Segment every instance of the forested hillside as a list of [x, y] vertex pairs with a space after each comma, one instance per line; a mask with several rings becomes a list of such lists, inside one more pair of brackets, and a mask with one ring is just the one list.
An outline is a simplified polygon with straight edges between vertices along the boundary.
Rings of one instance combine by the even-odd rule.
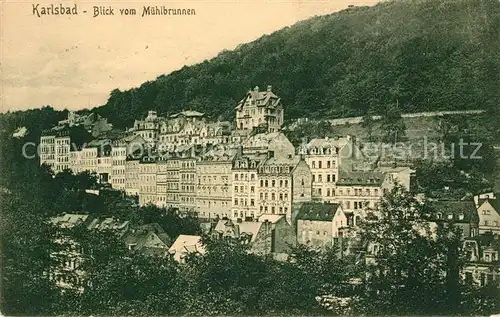
[[136, 117], [145, 115], [147, 109], [155, 109], [162, 115], [190, 108], [203, 111], [215, 118], [221, 116], [227, 119], [232, 117], [235, 105], [248, 89], [256, 85], [264, 87], [270, 83], [283, 100], [287, 118], [361, 115], [372, 107], [375, 111], [385, 105], [398, 102], [403, 112], [435, 110], [487, 109], [498, 105], [500, 100], [500, 2], [496, 0], [399, 0], [379, 4], [373, 7], [356, 7], [326, 16], [316, 17], [262, 37], [251, 43], [240, 45], [236, 50], [223, 52], [211, 60], [164, 75], [137, 88], [125, 91], [113, 90], [108, 101], [98, 112], [110, 118], [117, 128], [130, 125]]

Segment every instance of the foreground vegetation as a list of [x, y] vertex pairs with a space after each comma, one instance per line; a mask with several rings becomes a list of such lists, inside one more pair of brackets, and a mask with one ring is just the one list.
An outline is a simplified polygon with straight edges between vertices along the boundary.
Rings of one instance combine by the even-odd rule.
[[[202, 257], [190, 257], [184, 266], [170, 259], [148, 256], [130, 251], [110, 232], [97, 232], [77, 229], [63, 232], [47, 223], [48, 217], [63, 212], [82, 210], [128, 219], [137, 224], [156, 221], [174, 238], [180, 233], [200, 234], [197, 219], [182, 219], [166, 211], [150, 207], [139, 210], [131, 199], [118, 195], [92, 197], [84, 194], [83, 188], [94, 186], [95, 178], [87, 173], [76, 175], [66, 172], [53, 177], [45, 167], [31, 166], [31, 160], [20, 160], [12, 166], [9, 182], [3, 182], [0, 197], [2, 205], [0, 221], [2, 275], [0, 306], [3, 313], [9, 315], [256, 315], [361, 315], [395, 314], [400, 315], [433, 314], [489, 314], [500, 310], [498, 289], [491, 287], [479, 289], [463, 283], [458, 274], [463, 264], [457, 235], [451, 229], [441, 228], [436, 239], [427, 233], [423, 235], [417, 229], [425, 224], [425, 209], [420, 208], [410, 194], [398, 187], [384, 198], [381, 214], [375, 214], [362, 225], [360, 235], [363, 241], [374, 241], [380, 244], [383, 251], [374, 265], [368, 265], [355, 253], [339, 259], [339, 250], [333, 248], [322, 251], [315, 251], [303, 246], [294, 247], [288, 260], [279, 262], [269, 257], [261, 257], [248, 253], [246, 247], [231, 239], [213, 240], [205, 236], [206, 255]], [[68, 291], [61, 294], [45, 273], [58, 261], [49, 255], [59, 248], [53, 241], [63, 233], [69, 235], [84, 248], [82, 268], [88, 273], [88, 285], [82, 295]], [[329, 305], [318, 303], [318, 297], [329, 297]], [[415, 206], [418, 213], [407, 214]]]

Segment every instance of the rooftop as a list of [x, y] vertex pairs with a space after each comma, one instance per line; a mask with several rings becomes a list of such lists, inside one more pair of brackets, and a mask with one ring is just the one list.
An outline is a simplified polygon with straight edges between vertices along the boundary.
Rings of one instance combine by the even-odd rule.
[[348, 171], [343, 169], [339, 169], [339, 174], [338, 178], [337, 185], [344, 186], [381, 186], [385, 177], [384, 173], [372, 171]]
[[325, 221], [332, 221], [338, 208], [339, 208], [339, 204], [325, 203], [308, 202], [303, 204], [302, 204], [297, 215], [296, 219], [299, 220]]

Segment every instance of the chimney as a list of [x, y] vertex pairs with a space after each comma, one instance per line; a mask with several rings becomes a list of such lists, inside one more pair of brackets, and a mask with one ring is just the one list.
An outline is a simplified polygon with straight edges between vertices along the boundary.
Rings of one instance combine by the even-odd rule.
[[272, 88], [271, 84], [270, 86], [269, 84], [267, 87], [267, 92], [271, 92]]

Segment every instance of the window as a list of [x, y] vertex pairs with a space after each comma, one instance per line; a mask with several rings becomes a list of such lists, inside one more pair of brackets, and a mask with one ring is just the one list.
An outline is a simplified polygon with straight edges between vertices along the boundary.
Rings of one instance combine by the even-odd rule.
[[285, 180], [285, 187], [288, 187], [288, 180]]
[[327, 161], [327, 168], [331, 168], [331, 162], [329, 161]]
[[264, 185], [263, 180], [260, 180], [260, 187], [263, 187]]
[[234, 205], [238, 205], [238, 199], [235, 198], [234, 201]]
[[327, 182], [330, 182], [331, 180], [331, 176], [329, 175], [327, 175]]
[[254, 186], [251, 186], [250, 189], [251, 193], [254, 193], [255, 191], [255, 190]]
[[276, 185], [275, 180], [272, 180], [272, 187], [276, 187], [274, 186]]
[[312, 168], [315, 168], [316, 166], [315, 161], [312, 161]]
[[322, 175], [320, 175], [322, 174], [318, 175], [318, 182], [322, 182]]
[[313, 182], [317, 181], [315, 180], [315, 176], [313, 173], [312, 178], [312, 182]]
[[238, 180], [238, 174], [235, 174], [234, 177], [235, 180]]
[[253, 199], [250, 200], [250, 205], [253, 206], [255, 206], [255, 200]]
[[238, 190], [238, 186], [235, 186], [234, 189], [234, 190], [237, 194]]
[[320, 168], [321, 170], [322, 166], [322, 162], [320, 161], [318, 161], [318, 168]]

